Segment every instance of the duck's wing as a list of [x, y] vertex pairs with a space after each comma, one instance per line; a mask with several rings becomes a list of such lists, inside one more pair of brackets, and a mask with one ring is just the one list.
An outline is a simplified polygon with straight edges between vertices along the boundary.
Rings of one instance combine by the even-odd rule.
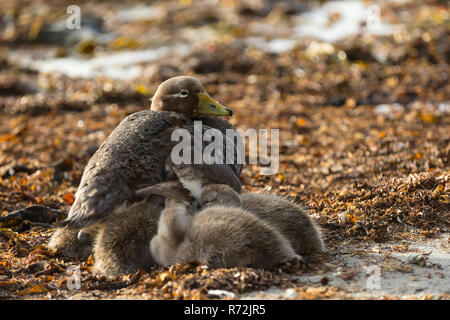
[[68, 217], [61, 225], [77, 228], [85, 227], [104, 220], [121, 207], [135, 201], [135, 191], [142, 185], [151, 185], [165, 181], [165, 163], [173, 146], [170, 142], [171, 133], [175, 129], [192, 122], [183, 116], [172, 112], [158, 112], [147, 110], [132, 114], [123, 120], [103, 143], [90, 160], [84, 171], [74, 202], [70, 210]]

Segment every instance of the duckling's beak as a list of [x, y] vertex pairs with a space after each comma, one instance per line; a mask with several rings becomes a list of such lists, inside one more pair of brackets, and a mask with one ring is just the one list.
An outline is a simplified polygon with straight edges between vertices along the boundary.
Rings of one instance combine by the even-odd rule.
[[200, 92], [199, 94], [198, 92], [199, 101], [199, 105], [195, 113], [199, 115], [223, 116], [231, 116], [233, 115], [233, 111], [231, 109], [227, 108], [211, 98], [208, 93], [204, 92]]

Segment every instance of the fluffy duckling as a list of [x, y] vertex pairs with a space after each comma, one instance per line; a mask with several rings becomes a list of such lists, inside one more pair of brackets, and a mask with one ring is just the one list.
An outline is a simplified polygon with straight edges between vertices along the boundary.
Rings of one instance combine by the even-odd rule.
[[273, 194], [263, 193], [244, 193], [242, 196], [242, 208], [251, 212], [267, 223], [274, 227], [289, 240], [294, 250], [300, 255], [309, 255], [313, 253], [324, 251], [325, 247], [321, 234], [320, 229], [314, 221], [309, 217], [305, 208], [299, 205]]
[[52, 249], [57, 249], [58, 253], [59, 254], [67, 258], [88, 258], [92, 253], [92, 247], [90, 243], [82, 242], [78, 241], [78, 236], [79, 230], [72, 230], [66, 227], [62, 227], [60, 228], [56, 228], [51, 237], [47, 246]]
[[196, 212], [188, 202], [170, 198], [166, 202], [166, 206], [161, 215], [158, 226], [158, 233], [151, 241], [150, 246], [152, 255], [159, 264], [167, 265], [195, 260], [212, 267], [240, 267], [249, 266], [265, 268], [270, 268], [280, 263], [294, 259], [298, 257], [288, 241], [278, 230], [249, 212], [241, 208], [241, 198], [231, 187], [220, 185], [209, 185], [203, 189], [200, 198], [200, 206], [206, 208]]
[[152, 257], [149, 246], [150, 241], [157, 231], [158, 220], [161, 210], [149, 203], [142, 203], [127, 211], [127, 215], [117, 215], [108, 220], [99, 231], [95, 239], [93, 247], [94, 261], [94, 266], [93, 271], [110, 277], [124, 273], [131, 273], [141, 269], [146, 269], [155, 264], [154, 258]]
[[[280, 231], [280, 233], [290, 241], [295, 251], [300, 255], [309, 255], [315, 252], [321, 252], [325, 248], [319, 227], [314, 222], [308, 215], [306, 209], [299, 205], [273, 194], [263, 193], [245, 193], [241, 195], [242, 201], [242, 209], [252, 213], [273, 227]], [[235, 182], [236, 176], [230, 173], [224, 175], [225, 170], [219, 171], [217, 167], [213, 167], [208, 170], [198, 165], [169, 165], [179, 180], [192, 196], [202, 203], [199, 195], [210, 185], [215, 185], [214, 192], [221, 193], [225, 195], [229, 193], [230, 186], [236, 191], [240, 193], [240, 183]], [[216, 201], [220, 201], [221, 197], [218, 197]], [[225, 205], [229, 206], [228, 202], [224, 202]]]
[[181, 201], [191, 201], [187, 192], [180, 183], [173, 181], [170, 181], [152, 186], [137, 192], [137, 195], [141, 197], [154, 196], [154, 198], [161, 200], [162, 206], [157, 201], [140, 203], [128, 209], [126, 214], [113, 216], [103, 226], [99, 231], [94, 240], [93, 249], [94, 260], [95, 262], [93, 271], [111, 277], [123, 273], [131, 273], [140, 269], [144, 269], [148, 268], [156, 263], [150, 251], [150, 241], [156, 235], [157, 231], [160, 214], [164, 207], [164, 198], [169, 194], [173, 197]]
[[[191, 132], [193, 128], [193, 121], [197, 119], [202, 120], [203, 130], [210, 128], [218, 129], [225, 135], [226, 129], [233, 129], [233, 125], [215, 116], [232, 116], [232, 111], [211, 98], [199, 80], [191, 77], [181, 76], [167, 80], [160, 85], [152, 99], [151, 110], [140, 111], [125, 118], [102, 144], [90, 160], [85, 169], [72, 206], [67, 219], [58, 225], [65, 228], [56, 230], [49, 244], [50, 247], [70, 256], [79, 256], [88, 251], [101, 226], [94, 225], [103, 223], [116, 214], [124, 214], [140, 201], [135, 192], [142, 185], [153, 185], [171, 179], [165, 169], [165, 164], [175, 143], [170, 140], [172, 132], [181, 127]], [[232, 164], [230, 168], [238, 177], [243, 165]], [[83, 252], [76, 253], [82, 246]], [[148, 202], [153, 203], [151, 198]]]

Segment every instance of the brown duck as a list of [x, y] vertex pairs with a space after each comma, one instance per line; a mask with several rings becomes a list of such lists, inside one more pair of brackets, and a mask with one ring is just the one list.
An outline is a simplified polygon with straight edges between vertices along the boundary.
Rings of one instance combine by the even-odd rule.
[[[89, 161], [84, 171], [72, 206], [66, 220], [61, 223], [50, 240], [49, 246], [58, 250], [67, 256], [85, 256], [88, 252], [73, 236], [78, 234], [80, 240], [83, 233], [77, 231], [83, 229], [87, 235], [96, 234], [99, 227], [113, 215], [122, 214], [143, 200], [134, 193], [141, 185], [152, 185], [173, 179], [173, 173], [166, 169], [166, 163], [169, 158], [172, 147], [177, 143], [171, 141], [171, 133], [178, 128], [184, 128], [192, 133], [194, 120], [202, 120], [202, 130], [214, 128], [219, 130], [225, 135], [225, 129], [234, 129], [231, 124], [216, 116], [231, 116], [233, 112], [211, 98], [199, 81], [193, 77], [182, 76], [168, 79], [160, 85], [152, 99], [151, 110], [140, 111], [125, 118], [102, 144]], [[218, 170], [223, 170], [225, 176], [229, 176], [240, 186], [239, 175], [243, 165], [219, 165]], [[157, 196], [147, 199], [156, 209], [158, 215], [163, 206], [163, 198]]]

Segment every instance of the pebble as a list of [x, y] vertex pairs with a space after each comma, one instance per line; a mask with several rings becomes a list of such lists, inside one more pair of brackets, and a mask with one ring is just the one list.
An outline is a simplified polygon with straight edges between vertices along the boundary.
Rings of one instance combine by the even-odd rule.
[[298, 297], [298, 294], [296, 290], [292, 288], [290, 288], [286, 290], [284, 294], [284, 298], [287, 299], [293, 299]]
[[407, 263], [411, 264], [415, 264], [421, 267], [424, 267], [426, 264], [427, 259], [425, 256], [421, 255], [416, 255], [416, 254], [411, 256], [407, 259]]

